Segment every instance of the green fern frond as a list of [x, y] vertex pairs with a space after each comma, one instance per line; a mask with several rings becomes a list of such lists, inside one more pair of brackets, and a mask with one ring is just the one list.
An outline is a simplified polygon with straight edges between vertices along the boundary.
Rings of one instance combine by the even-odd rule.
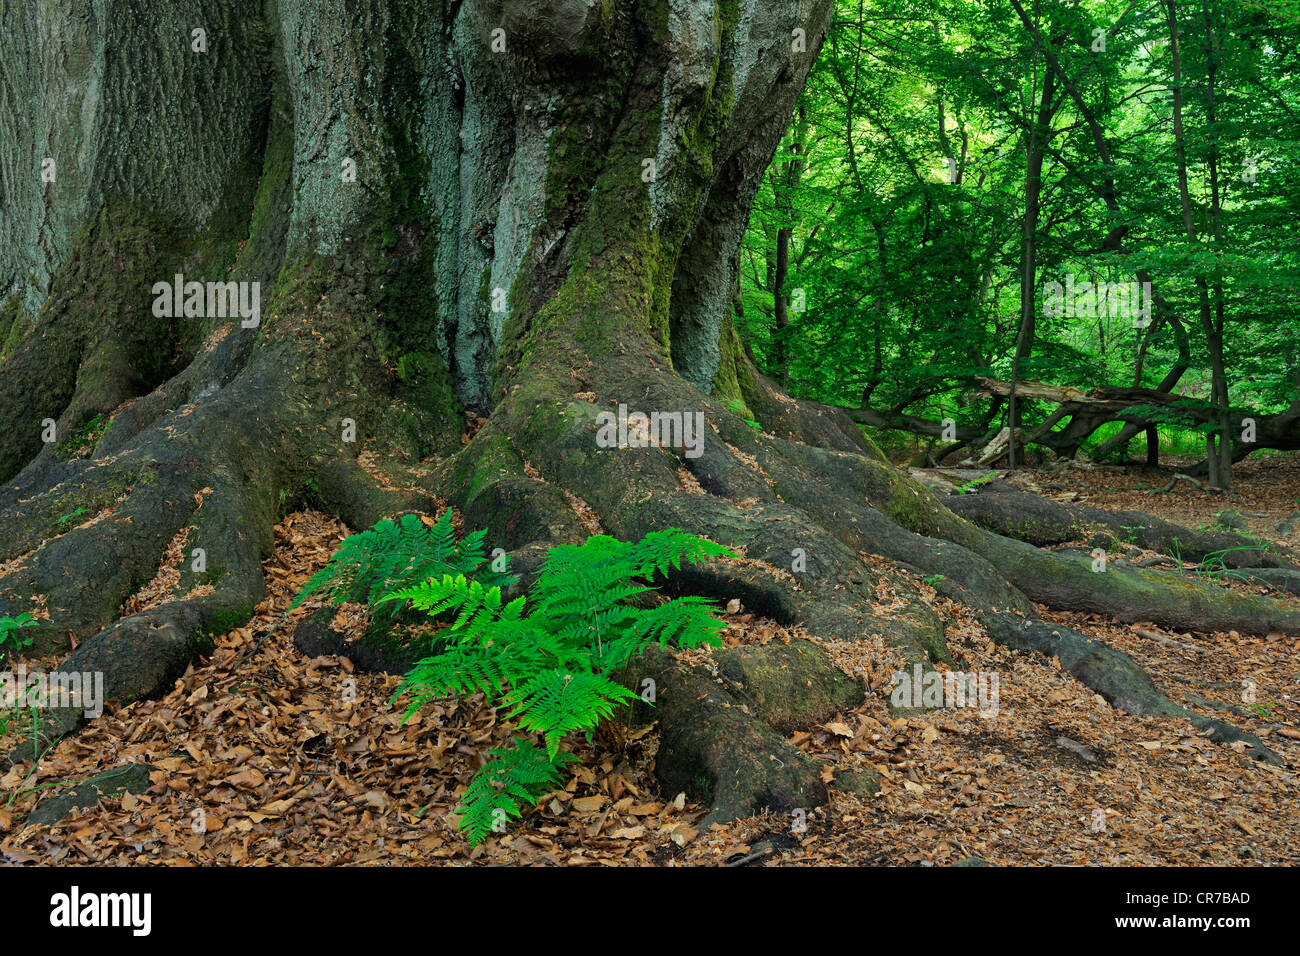
[[711, 558], [737, 556], [731, 549], [705, 538], [685, 533], [680, 529], [673, 528], [646, 534], [640, 541], [631, 544], [630, 559], [637, 564], [636, 576], [643, 577], [655, 574], [665, 575], [671, 570], [680, 570], [683, 562], [699, 564]]
[[[469, 535], [457, 545], [449, 509], [431, 526], [426, 526], [420, 515], [405, 514], [396, 521], [382, 520], [370, 529], [347, 537], [328, 564], [313, 576], [290, 606], [291, 611], [315, 593], [328, 605], [356, 601], [375, 609], [385, 595], [405, 590], [431, 577], [473, 575], [477, 582], [488, 587], [508, 585], [516, 579], [489, 569], [479, 570], [485, 560], [482, 531]], [[391, 616], [400, 605], [376, 611], [377, 616]]]
[[694, 596], [680, 597], [652, 609], [639, 613], [629, 627], [605, 648], [600, 658], [602, 672], [609, 673], [620, 668], [636, 657], [653, 642], [665, 648], [671, 643], [684, 648], [690, 648], [706, 644], [714, 646], [721, 646], [720, 635], [727, 625], [712, 615], [717, 608], [706, 599]]
[[430, 700], [457, 694], [469, 694], [481, 691], [489, 695], [498, 691], [512, 678], [520, 676], [520, 670], [510, 666], [511, 662], [503, 655], [479, 646], [465, 645], [451, 647], [434, 656], [417, 662], [394, 694], [394, 700], [401, 695], [411, 695], [413, 699], [406, 715], [407, 720]]
[[[560, 766], [570, 758], [558, 748], [568, 734], [590, 731], [637, 695], [608, 676], [653, 643], [690, 647], [717, 642], [724, 623], [713, 616], [714, 605], [700, 597], [681, 597], [650, 608], [636, 606], [635, 600], [653, 589], [645, 580], [681, 567], [683, 562], [697, 562], [733, 552], [708, 540], [670, 529], [629, 544], [605, 535], [592, 536], [585, 544], [552, 547], [528, 595], [504, 604], [500, 588], [452, 571], [431, 575], [379, 595], [378, 604], [406, 605], [453, 622], [439, 634], [442, 651], [417, 663], [393, 697], [410, 696], [408, 718], [434, 697], [479, 692], [510, 707], [509, 715], [524, 729], [542, 734], [545, 751], [518, 741], [511, 751], [498, 751], [466, 790], [461, 827], [475, 844], [508, 816], [515, 816], [554, 784]], [[465, 555], [481, 554], [482, 534], [477, 532], [460, 543]], [[434, 546], [445, 551], [450, 530], [441, 528]]]
[[539, 673], [517, 687], [505, 700], [513, 707], [508, 716], [518, 718], [521, 727], [543, 733], [549, 755], [554, 756], [563, 737], [571, 732], [592, 729], [602, 720], [611, 716], [618, 705], [638, 695], [602, 675], [588, 671], [568, 673], [553, 670]]
[[562, 769], [575, 758], [564, 752], [550, 754], [519, 738], [515, 738], [509, 748], [495, 749], [488, 752], [489, 760], [472, 779], [457, 809], [463, 815], [459, 825], [473, 845], [479, 843], [491, 832], [503, 829], [506, 819], [522, 817], [524, 807], [536, 804], [537, 800], [559, 783]]
[[429, 700], [450, 695], [483, 692], [491, 700], [508, 685], [514, 685], [543, 669], [570, 662], [591, 666], [588, 658], [580, 658], [576, 661], [552, 635], [538, 631], [527, 621], [495, 636], [479, 633], [474, 641], [447, 645], [437, 653], [417, 662], [394, 693], [393, 700], [409, 694], [415, 698], [406, 715], [406, 720]]
[[485, 588], [480, 582], [468, 580], [464, 575], [445, 574], [440, 578], [432, 576], [416, 585], [388, 592], [377, 599], [377, 604], [392, 602], [409, 602], [414, 608], [427, 612], [430, 617], [437, 617], [449, 611], [458, 611], [457, 623], [453, 627], [461, 626], [464, 619], [481, 609], [500, 609], [500, 589], [495, 587]]

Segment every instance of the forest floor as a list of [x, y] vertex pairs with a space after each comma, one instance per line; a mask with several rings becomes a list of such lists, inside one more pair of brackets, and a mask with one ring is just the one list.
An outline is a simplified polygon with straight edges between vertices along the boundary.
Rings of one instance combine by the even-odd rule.
[[[266, 567], [270, 591], [251, 622], [219, 638], [215, 651], [161, 699], [112, 708], [34, 763], [16, 766], [0, 782], [0, 861], [33, 864], [385, 864], [792, 865], [827, 864], [948, 865], [972, 856], [994, 864], [1271, 864], [1300, 862], [1300, 730], [1300, 638], [1213, 633], [1168, 634], [1148, 625], [1121, 625], [1093, 616], [1043, 613], [1132, 654], [1173, 700], [1254, 732], [1287, 764], [1272, 768], [1204, 738], [1184, 720], [1120, 714], [1046, 658], [995, 646], [966, 611], [917, 584], [944, 619], [961, 670], [999, 674], [997, 713], [952, 707], [909, 719], [893, 718], [879, 693], [851, 712], [793, 735], [792, 742], [836, 771], [869, 768], [882, 775], [882, 791], [869, 798], [833, 793], [830, 806], [787, 816], [769, 813], [701, 831], [704, 807], [655, 789], [653, 728], [621, 733], [618, 747], [581, 745], [565, 786], [500, 835], [471, 850], [449, 816], [482, 751], [508, 741], [513, 729], [478, 696], [436, 703], [403, 725], [404, 706], [390, 703], [398, 676], [355, 673], [346, 657], [306, 658], [294, 647], [288, 604], [348, 531], [340, 522], [305, 511], [285, 517]], [[1206, 494], [1181, 481], [1169, 494], [1154, 493], [1174, 472], [1027, 471], [1044, 492], [1104, 507], [1141, 509], [1191, 527], [1209, 524], [1224, 507], [1241, 511], [1254, 533], [1284, 541], [1275, 528], [1300, 506], [1300, 455], [1239, 465], [1232, 498]], [[33, 807], [71, 783], [126, 764], [144, 765], [148, 786], [73, 812], [51, 825], [24, 825]], [[887, 689], [892, 666], [876, 642], [841, 642], [828, 648], [845, 669]], [[728, 615], [727, 644], [786, 641], [802, 635], [739, 610]], [[1254, 705], [1243, 702], [1243, 682], [1254, 682]]]

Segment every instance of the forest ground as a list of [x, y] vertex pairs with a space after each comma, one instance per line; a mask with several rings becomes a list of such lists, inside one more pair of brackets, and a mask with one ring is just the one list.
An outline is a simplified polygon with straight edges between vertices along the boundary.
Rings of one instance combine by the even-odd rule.
[[[512, 727], [478, 697], [436, 703], [402, 726], [403, 706], [389, 704], [398, 676], [360, 673], [346, 657], [307, 658], [292, 644], [293, 623], [310, 605], [283, 621], [284, 609], [349, 530], [335, 519], [297, 511], [277, 525], [275, 553], [266, 561], [268, 593], [251, 622], [231, 632], [162, 699], [114, 707], [33, 764], [16, 765], [0, 783], [9, 803], [0, 807], [0, 860], [13, 863], [215, 865], [473, 863], [743, 865], [858, 864], [947, 865], [972, 857], [995, 864], [1272, 864], [1300, 862], [1296, 775], [1300, 762], [1300, 640], [1282, 636], [1165, 632], [1145, 624], [1119, 625], [1094, 615], [1040, 613], [1128, 652], [1175, 702], [1213, 717], [1210, 701], [1234, 707], [1233, 720], [1278, 752], [1287, 766], [1273, 767], [1201, 737], [1184, 720], [1121, 714], [1046, 658], [994, 645], [971, 616], [918, 580], [922, 592], [944, 618], [961, 669], [1000, 672], [999, 710], [991, 719], [972, 709], [944, 709], [908, 719], [892, 717], [886, 705], [893, 664], [881, 640], [841, 641], [827, 646], [836, 661], [876, 690], [859, 708], [788, 738], [834, 772], [870, 768], [884, 777], [881, 791], [869, 797], [834, 792], [830, 806], [809, 811], [801, 832], [794, 818], [768, 813], [700, 832], [705, 807], [655, 788], [653, 728], [617, 731], [581, 753], [565, 785], [504, 833], [471, 850], [448, 817], [481, 752], [508, 740]], [[1239, 465], [1231, 498], [1204, 493], [1183, 482], [1161, 495], [1180, 462], [1159, 471], [1024, 470], [1019, 475], [1047, 495], [1113, 509], [1139, 509], [1192, 528], [1208, 526], [1225, 507], [1240, 511], [1252, 533], [1296, 545], [1276, 528], [1300, 507], [1300, 455], [1280, 455]], [[78, 780], [127, 764], [144, 765], [134, 792], [106, 797], [51, 824], [26, 824], [28, 813]], [[750, 615], [741, 606], [727, 614], [727, 645], [789, 640], [803, 635]], [[179, 541], [153, 583], [133, 599], [141, 606], [168, 590], [185, 542]], [[1257, 708], [1242, 704], [1242, 680], [1255, 681]], [[1227, 581], [1222, 585], [1264, 593], [1262, 587]], [[893, 596], [882, 592], [878, 610], [887, 611]]]

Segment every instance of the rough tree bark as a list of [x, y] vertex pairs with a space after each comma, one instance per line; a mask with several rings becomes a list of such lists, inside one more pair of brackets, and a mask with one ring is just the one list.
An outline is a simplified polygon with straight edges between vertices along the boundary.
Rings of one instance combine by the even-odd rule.
[[[971, 606], [996, 641], [1059, 657], [1063, 669], [1127, 711], [1186, 716], [1218, 739], [1242, 739], [1238, 730], [1176, 708], [1129, 657], [1038, 617], [1033, 604], [1145, 617], [1170, 627], [1300, 631], [1300, 611], [1285, 602], [1239, 597], [1173, 575], [1128, 567], [1096, 575], [1085, 558], [1052, 553], [965, 521], [887, 462], [842, 411], [793, 400], [757, 372], [729, 324], [739, 245], [759, 178], [771, 158], [831, 17], [831, 0], [214, 0], [1, 0], [7, 31], [0, 39], [0, 94], [8, 112], [23, 103], [34, 120], [1, 140], [0, 282], [19, 305], [1, 376], [0, 614], [44, 607], [37, 652], [69, 649], [65, 670], [104, 670], [110, 700], [160, 693], [215, 636], [247, 620], [264, 590], [261, 567], [277, 515], [306, 502], [363, 528], [387, 513], [446, 501], [521, 560], [588, 534], [593, 513], [607, 532], [625, 538], [679, 526], [740, 549], [747, 557], [682, 574], [673, 587], [743, 601], [751, 609], [831, 639], [880, 634], [910, 662], [950, 661], [942, 624], [908, 576], [862, 560], [869, 553], [939, 579], [939, 591]], [[653, 657], [642, 666], [660, 677], [664, 780], [700, 790], [723, 816], [826, 799], [811, 760], [734, 762], [737, 740], [781, 753], [790, 691], [762, 693], [792, 666], [735, 662], [754, 703], [742, 721], [724, 688], [699, 697], [702, 675]], [[220, 317], [155, 318], [152, 285], [178, 273], [197, 281], [261, 282], [259, 326]], [[596, 416], [623, 403], [636, 412], [701, 412], [707, 421], [698, 458], [666, 446], [599, 448]], [[184, 563], [171, 601], [122, 617], [123, 602], [153, 575], [179, 533], [207, 555], [203, 573]], [[800, 658], [816, 700], [839, 699], [833, 667], [811, 651]], [[41, 724], [51, 739], [76, 729], [77, 714], [59, 712]], [[357, 461], [363, 449], [395, 480], [391, 491]], [[904, 599], [900, 610], [875, 609], [880, 584]], [[56, 182], [38, 180], [44, 156], [57, 160]], [[54, 419], [56, 442], [42, 443], [44, 420]]]

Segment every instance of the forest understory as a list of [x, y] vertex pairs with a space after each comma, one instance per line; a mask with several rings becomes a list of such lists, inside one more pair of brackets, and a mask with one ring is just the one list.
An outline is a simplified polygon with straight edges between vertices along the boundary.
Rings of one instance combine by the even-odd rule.
[[[659, 728], [620, 721], [576, 751], [582, 760], [520, 823], [472, 848], [455, 828], [454, 806], [483, 751], [506, 742], [512, 726], [479, 695], [437, 703], [403, 726], [401, 709], [390, 704], [399, 675], [364, 672], [344, 653], [311, 657], [293, 642], [294, 625], [313, 609], [285, 610], [304, 583], [331, 555], [348, 530], [338, 519], [298, 510], [277, 524], [275, 550], [264, 566], [269, 592], [249, 623], [228, 633], [161, 698], [114, 707], [39, 759], [15, 763], [1, 782], [9, 797], [0, 814], [0, 854], [7, 863], [212, 865], [473, 863], [478, 864], [734, 866], [824, 864], [938, 865], [1236, 865], [1300, 863], [1300, 813], [1296, 812], [1296, 774], [1300, 766], [1300, 641], [1294, 635], [1167, 631], [1145, 621], [1124, 625], [1094, 614], [1039, 611], [1044, 620], [1073, 628], [1132, 656], [1172, 701], [1205, 716], [1230, 718], [1281, 757], [1281, 766], [1250, 758], [1244, 744], [1213, 743], [1180, 718], [1123, 714], [1060, 668], [1059, 661], [995, 645], [971, 612], [915, 577], [916, 588], [943, 621], [957, 667], [1001, 676], [997, 714], [957, 707], [902, 717], [888, 707], [892, 655], [880, 640], [818, 641], [841, 669], [874, 690], [858, 705], [788, 730], [786, 740], [821, 765], [826, 781], [873, 771], [880, 786], [832, 791], [829, 804], [798, 815], [769, 811], [705, 827], [706, 804], [663, 790], [654, 773]], [[1226, 508], [1239, 513], [1253, 532], [1287, 546], [1296, 536], [1277, 531], [1300, 506], [1300, 462], [1285, 458], [1243, 464], [1232, 496], [1200, 492], [1185, 484], [1160, 492], [1180, 463], [1161, 470], [1023, 470], [1013, 480], [1058, 499], [1114, 510], [1137, 508], [1193, 529], [1212, 527]], [[727, 606], [726, 648], [796, 643], [810, 635], [753, 614], [737, 602]], [[166, 563], [133, 605], [142, 609], [165, 594], [175, 572]], [[1218, 576], [1216, 585], [1255, 595], [1270, 594], [1268, 586]], [[357, 642], [364, 618], [345, 609], [335, 627]], [[1121, 541], [1113, 552], [1135, 562], [1151, 554]], [[351, 676], [356, 699], [343, 703], [337, 688]], [[93, 790], [79, 782], [102, 776], [106, 767], [118, 772]], [[886, 591], [875, 609], [886, 616], [898, 599]], [[677, 655], [707, 662], [707, 649]], [[1249, 681], [1256, 706], [1240, 704]]]

